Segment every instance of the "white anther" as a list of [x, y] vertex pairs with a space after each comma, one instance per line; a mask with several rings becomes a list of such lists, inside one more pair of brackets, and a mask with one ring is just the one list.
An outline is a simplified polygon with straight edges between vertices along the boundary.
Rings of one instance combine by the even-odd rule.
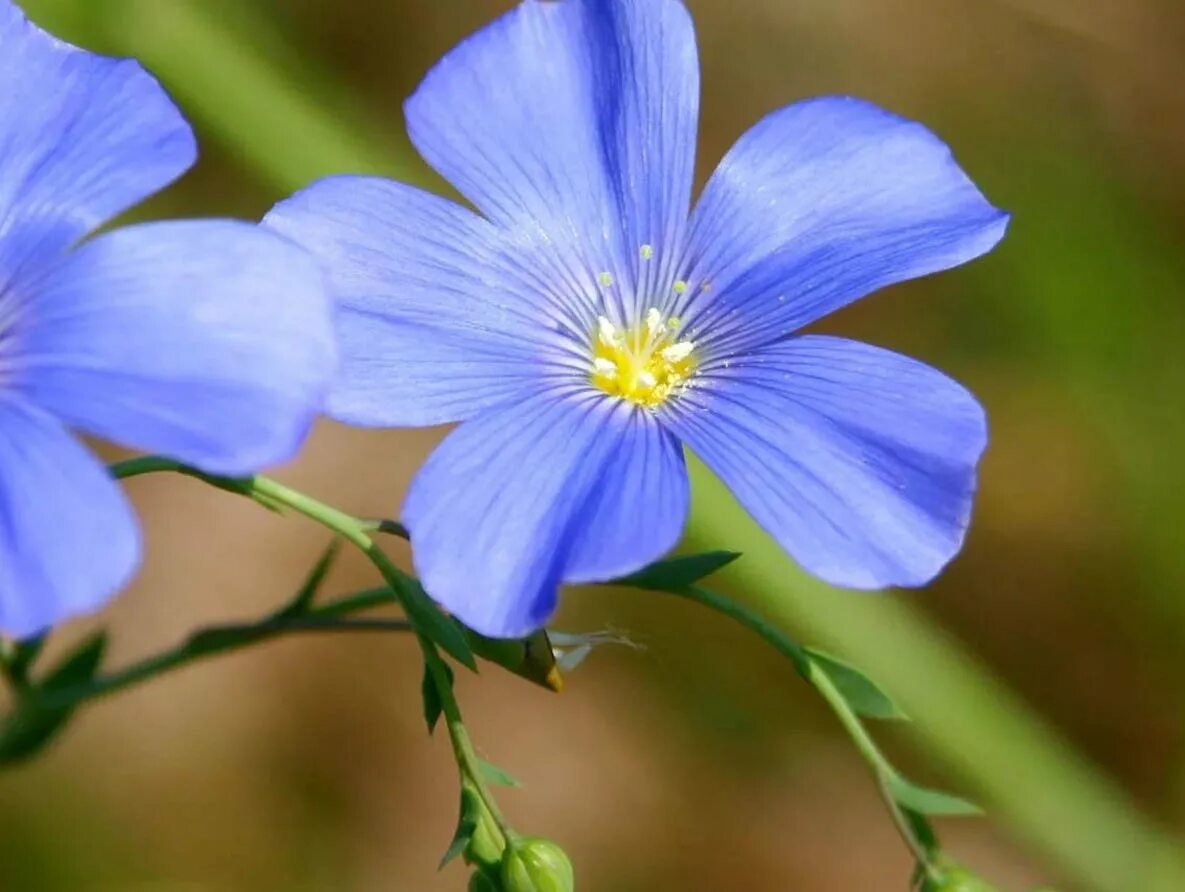
[[644, 370], [638, 376], [638, 381], [640, 385], [646, 388], [654, 388], [658, 382], [655, 377], [651, 372]]
[[612, 346], [617, 344], [619, 335], [615, 326], [605, 317], [601, 315], [598, 319], [599, 332], [601, 340], [608, 346]]
[[617, 366], [611, 361], [602, 357], [596, 357], [594, 360], [594, 366], [597, 374], [612, 378], [617, 376]]
[[646, 319], [648, 334], [653, 335], [662, 330], [663, 326], [662, 317], [660, 311], [656, 308], [651, 307], [647, 312]]
[[664, 348], [661, 352], [662, 357], [667, 361], [673, 363], [679, 362], [687, 358], [692, 352], [694, 348], [694, 343], [690, 341], [683, 341]]

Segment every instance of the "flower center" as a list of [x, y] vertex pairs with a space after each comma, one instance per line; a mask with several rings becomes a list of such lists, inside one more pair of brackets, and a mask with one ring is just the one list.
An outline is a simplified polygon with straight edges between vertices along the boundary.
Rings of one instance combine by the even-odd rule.
[[690, 340], [678, 340], [679, 319], [675, 318], [665, 319], [655, 307], [647, 312], [644, 324], [632, 329], [619, 329], [604, 317], [599, 317], [597, 330], [593, 335], [593, 366], [590, 378], [592, 384], [606, 393], [648, 408], [658, 407], [685, 385], [695, 369], [694, 345]]

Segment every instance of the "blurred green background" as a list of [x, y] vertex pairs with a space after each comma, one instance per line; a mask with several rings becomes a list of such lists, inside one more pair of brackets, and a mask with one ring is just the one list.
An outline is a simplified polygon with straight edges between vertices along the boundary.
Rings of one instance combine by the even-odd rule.
[[[988, 406], [993, 434], [971, 537], [961, 558], [929, 590], [881, 597], [831, 591], [802, 576], [763, 539], [716, 484], [699, 474], [692, 542], [749, 553], [724, 585], [797, 635], [862, 665], [903, 703], [914, 724], [875, 729], [896, 760], [918, 777], [979, 799], [990, 818], [939, 822], [948, 849], [1008, 889], [1182, 890], [1169, 849], [1185, 838], [1185, 555], [1183, 546], [1185, 330], [1185, 6], [1167, 0], [689, 0], [698, 23], [704, 87], [700, 179], [747, 126], [776, 106], [819, 93], [855, 93], [925, 122], [947, 139], [987, 195], [1016, 215], [1008, 240], [976, 265], [885, 292], [830, 319], [822, 327], [917, 355], [965, 381]], [[465, 881], [461, 868], [434, 869], [455, 821], [455, 781], [446, 743], [423, 735], [417, 654], [407, 639], [280, 642], [158, 682], [85, 712], [48, 756], [0, 777], [0, 890], [457, 890]], [[494, 672], [460, 679], [459, 692], [479, 749], [527, 783], [501, 797], [517, 827], [562, 841], [586, 890], [905, 890], [910, 862], [847, 739], [787, 664], [753, 638], [695, 607], [651, 595], [571, 592], [558, 626], [626, 630], [644, 649], [597, 652], [557, 698]], [[275, 199], [322, 173], [377, 170], [439, 188], [403, 136], [400, 104], [441, 52], [510, 4], [475, 0], [26, 0], [29, 14], [78, 44], [142, 58], [171, 88], [200, 130], [204, 159], [189, 177], [139, 214], [261, 216]], [[319, 531], [177, 478], [132, 483], [147, 528], [148, 560], [139, 581], [99, 619], [61, 632], [59, 647], [98, 622], [114, 631], [113, 663], [159, 650], [199, 624], [255, 615], [293, 591], [324, 541]], [[357, 514], [396, 514], [405, 483], [442, 432], [363, 433], [325, 423], [283, 478]], [[331, 582], [343, 590], [373, 582], [362, 563], [346, 562]]]

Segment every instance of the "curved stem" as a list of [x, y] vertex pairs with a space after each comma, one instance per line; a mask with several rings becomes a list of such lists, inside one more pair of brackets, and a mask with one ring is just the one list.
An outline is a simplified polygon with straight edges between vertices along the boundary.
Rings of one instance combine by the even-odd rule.
[[932, 877], [936, 874], [929, 852], [917, 836], [890, 790], [890, 783], [899, 773], [880, 750], [860, 719], [829, 676], [811, 657], [808, 651], [780, 630], [752, 611], [731, 600], [699, 586], [690, 586], [681, 590], [668, 592], [707, 607], [732, 619], [761, 637], [793, 662], [800, 675], [819, 693], [835, 715], [872, 771], [877, 783], [877, 788], [901, 837], [920, 865]]
[[240, 479], [210, 475], [166, 458], [151, 456], [129, 460], [112, 466], [111, 473], [120, 480], [145, 474], [168, 471], [184, 474], [230, 492], [252, 498], [268, 507], [286, 507], [314, 521], [357, 547], [372, 562], [403, 607], [421, 648], [426, 667], [438, 692], [455, 759], [462, 778], [476, 789], [506, 843], [514, 837], [486, 783], [481, 764], [465, 726], [448, 671], [435, 642], [424, 633], [420, 619], [433, 609], [417, 581], [400, 570], [374, 542], [369, 532], [390, 532], [400, 536], [403, 528], [389, 521], [364, 521], [270, 478], [259, 475]]

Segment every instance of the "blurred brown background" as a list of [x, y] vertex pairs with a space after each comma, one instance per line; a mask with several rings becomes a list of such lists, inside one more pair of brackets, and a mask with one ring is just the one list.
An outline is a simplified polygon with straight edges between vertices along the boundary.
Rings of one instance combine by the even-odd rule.
[[[1185, 550], [1180, 546], [1185, 487], [1182, 228], [1185, 213], [1185, 6], [1171, 0], [689, 0], [698, 25], [704, 84], [701, 176], [748, 126], [778, 105], [820, 93], [855, 93], [925, 122], [946, 138], [991, 199], [1016, 213], [1012, 234], [995, 254], [969, 268], [894, 289], [828, 320], [825, 327], [922, 357], [966, 382], [988, 406], [993, 433], [973, 531], [963, 557], [928, 591], [899, 595], [946, 627], [1164, 826], [1184, 827]], [[170, 677], [87, 710], [45, 758], [0, 777], [0, 890], [56, 890], [458, 890], [465, 884], [461, 868], [435, 869], [455, 822], [456, 780], [445, 740], [427, 740], [420, 717], [418, 657], [408, 639], [358, 638], [280, 642]], [[910, 862], [848, 740], [787, 665], [751, 637], [696, 609], [650, 595], [596, 591], [568, 595], [559, 628], [627, 630], [645, 649], [600, 651], [575, 673], [562, 697], [534, 690], [492, 669], [458, 686], [479, 749], [527, 783], [501, 797], [517, 828], [558, 839], [576, 860], [582, 890], [905, 890]], [[96, 621], [114, 632], [113, 665], [171, 644], [197, 625], [258, 615], [292, 593], [326, 539], [319, 530], [178, 478], [131, 483], [147, 532], [148, 560], [138, 582]], [[246, 28], [247, 48], [290, 70], [296, 94], [332, 98], [343, 122], [364, 122], [405, 172], [437, 186], [403, 138], [400, 104], [438, 55], [510, 4], [459, 0], [212, 0], [194, 5], [212, 20]], [[441, 432], [363, 433], [324, 423], [284, 479], [359, 515], [396, 515], [405, 484]], [[223, 133], [206, 132], [200, 168], [149, 208], [150, 214], [260, 216], [281, 194]], [[946, 847], [1006, 888], [1080, 888], [1005, 820], [943, 821]], [[87, 17], [48, 0], [27, 7], [77, 41], [122, 53], [121, 28], [150, 29], [177, 4], [89, 0]], [[876, 729], [896, 759], [921, 777], [960, 789], [960, 779], [936, 771], [907, 726]], [[341, 592], [374, 582], [362, 563], [348, 560], [330, 580]], [[217, 77], [219, 58], [183, 61], [199, 77]], [[714, 546], [746, 549], [746, 530]], [[865, 596], [833, 594], [858, 612]], [[84, 624], [62, 631], [58, 646], [82, 634]]]

